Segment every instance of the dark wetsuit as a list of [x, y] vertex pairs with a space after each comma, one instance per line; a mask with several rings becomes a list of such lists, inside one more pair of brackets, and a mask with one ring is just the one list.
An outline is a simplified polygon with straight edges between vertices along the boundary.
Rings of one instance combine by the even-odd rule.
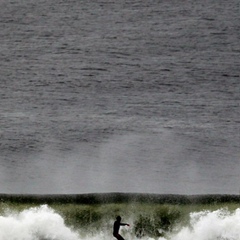
[[123, 223], [119, 222], [121, 221], [116, 221], [114, 222], [113, 231], [113, 236], [119, 240], [124, 240], [124, 239], [119, 233], [120, 226], [124, 226], [129, 224]]

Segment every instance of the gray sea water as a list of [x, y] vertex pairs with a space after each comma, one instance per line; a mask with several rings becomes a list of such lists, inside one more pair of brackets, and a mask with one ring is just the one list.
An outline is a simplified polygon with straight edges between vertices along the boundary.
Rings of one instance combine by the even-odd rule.
[[0, 0], [0, 177], [0, 193], [76, 193], [99, 192], [128, 192], [194, 194], [218, 193], [240, 194], [240, 19], [240, 0], [188, 0], [184, 1], [170, 0], [135, 0], [131, 1], [75, 0]]

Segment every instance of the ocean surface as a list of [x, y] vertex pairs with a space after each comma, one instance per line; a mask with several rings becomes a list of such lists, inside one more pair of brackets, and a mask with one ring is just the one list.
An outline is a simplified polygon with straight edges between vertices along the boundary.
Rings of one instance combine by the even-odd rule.
[[[107, 1], [99, 0], [0, 0], [0, 193], [45, 194], [58, 194], [106, 192], [133, 192], [166, 194], [240, 194], [240, 5], [239, 0], [207, 0], [203, 1], [191, 0], [180, 1], [174, 0], [135, 0], [131, 1], [111, 0]], [[220, 225], [229, 224], [239, 218], [239, 211], [231, 215], [227, 215], [228, 222], [222, 224], [221, 214], [206, 215], [209, 221], [216, 218]], [[172, 239], [199, 239], [196, 235], [187, 237], [187, 228], [181, 234]], [[61, 239], [78, 239], [69, 229], [60, 236], [72, 235]], [[15, 225], [29, 224], [28, 218], [21, 215], [15, 217], [22, 220]], [[204, 218], [199, 218], [194, 224], [201, 224], [195, 228], [201, 231]], [[8, 220], [0, 217], [0, 226], [7, 224]], [[51, 210], [46, 209], [34, 214], [44, 214]], [[49, 231], [60, 228], [58, 222]], [[16, 239], [9, 236], [0, 239]], [[220, 238], [223, 239], [239, 239], [239, 231], [238, 238]], [[53, 216], [59, 222], [59, 216]]]

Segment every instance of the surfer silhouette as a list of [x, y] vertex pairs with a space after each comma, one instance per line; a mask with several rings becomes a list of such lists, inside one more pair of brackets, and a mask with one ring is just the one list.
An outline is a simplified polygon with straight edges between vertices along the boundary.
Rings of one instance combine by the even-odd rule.
[[113, 230], [113, 236], [119, 240], [124, 240], [124, 239], [119, 233], [120, 226], [127, 226], [125, 225], [129, 226], [129, 224], [127, 223], [121, 223], [121, 217], [119, 216], [117, 216], [115, 223], [114, 221]]

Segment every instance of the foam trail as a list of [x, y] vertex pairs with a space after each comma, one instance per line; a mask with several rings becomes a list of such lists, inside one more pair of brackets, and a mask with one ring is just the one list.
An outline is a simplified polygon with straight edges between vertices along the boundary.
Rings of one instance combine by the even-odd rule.
[[43, 206], [28, 209], [23, 211], [19, 213], [7, 212], [2, 216], [0, 216], [0, 240], [51, 240], [55, 239], [62, 240], [79, 240], [78, 234], [65, 226], [63, 218], [53, 210], [44, 204]]
[[190, 214], [190, 225], [181, 229], [178, 233], [170, 237], [171, 240], [229, 240], [240, 240], [240, 209], [238, 209], [232, 213], [225, 209], [220, 209], [212, 212], [208, 211], [203, 211]]

